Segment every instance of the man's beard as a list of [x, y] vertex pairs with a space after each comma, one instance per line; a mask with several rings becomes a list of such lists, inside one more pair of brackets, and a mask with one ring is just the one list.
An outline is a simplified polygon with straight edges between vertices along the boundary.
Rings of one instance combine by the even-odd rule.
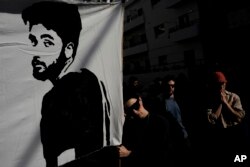
[[51, 80], [56, 80], [56, 79], [59, 75], [66, 64], [65, 65], [66, 60], [65, 56], [61, 54], [55, 63], [51, 64], [47, 67], [45, 63], [41, 62], [40, 62], [37, 60], [39, 64], [43, 66], [45, 69], [41, 72], [39, 72], [39, 69], [34, 67], [33, 65], [33, 77], [37, 79], [38, 80], [44, 81], [48, 79]]

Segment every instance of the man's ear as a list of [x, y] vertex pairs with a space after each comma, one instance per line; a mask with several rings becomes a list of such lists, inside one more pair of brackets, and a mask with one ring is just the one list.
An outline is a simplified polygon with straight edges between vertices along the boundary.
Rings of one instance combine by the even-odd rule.
[[65, 54], [66, 58], [69, 58], [73, 56], [74, 47], [74, 43], [72, 42], [71, 42], [67, 44], [65, 48]]

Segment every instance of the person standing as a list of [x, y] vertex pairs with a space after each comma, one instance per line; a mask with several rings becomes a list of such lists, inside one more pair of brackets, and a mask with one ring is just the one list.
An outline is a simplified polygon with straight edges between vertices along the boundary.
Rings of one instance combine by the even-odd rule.
[[163, 116], [167, 119], [169, 120], [169, 125], [171, 140], [171, 155], [174, 167], [182, 167], [184, 163], [185, 164], [191, 163], [191, 144], [190, 142], [188, 133], [186, 128], [183, 123], [181, 109], [178, 103], [175, 98], [175, 77], [171, 75], [168, 75], [163, 78], [162, 87], [162, 92], [154, 98], [152, 108], [154, 108], [157, 113], [158, 114]]
[[143, 99], [139, 96], [130, 96], [125, 101], [124, 107], [125, 113], [125, 121], [123, 129], [123, 136], [122, 145], [118, 146], [119, 151], [119, 155], [121, 159], [121, 166], [124, 167], [138, 166], [151, 167], [155, 166], [160, 167], [169, 166], [171, 159], [169, 156], [170, 146], [169, 126], [168, 121], [163, 117], [161, 115], [155, 114], [147, 110], [144, 106]]
[[246, 140], [246, 130], [243, 123], [245, 116], [245, 111], [242, 106], [240, 96], [237, 94], [226, 89], [228, 82], [223, 72], [221, 71], [216, 71], [212, 73], [212, 74], [207, 101], [207, 118], [209, 131], [208, 136], [208, 149], [212, 149], [211, 151], [212, 155], [209, 155], [209, 160], [213, 163], [218, 163], [224, 165], [233, 166], [233, 162], [236, 155], [241, 154], [246, 154], [246, 147], [247, 149]]

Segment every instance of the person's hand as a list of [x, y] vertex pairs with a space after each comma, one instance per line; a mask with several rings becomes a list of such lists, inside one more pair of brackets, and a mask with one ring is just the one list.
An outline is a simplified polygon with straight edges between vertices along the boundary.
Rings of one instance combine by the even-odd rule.
[[118, 145], [119, 156], [120, 158], [127, 157], [131, 154], [131, 150], [128, 150], [125, 146], [121, 145], [119, 147]]
[[223, 91], [221, 91], [221, 100], [224, 104], [228, 103], [227, 100], [226, 93]]

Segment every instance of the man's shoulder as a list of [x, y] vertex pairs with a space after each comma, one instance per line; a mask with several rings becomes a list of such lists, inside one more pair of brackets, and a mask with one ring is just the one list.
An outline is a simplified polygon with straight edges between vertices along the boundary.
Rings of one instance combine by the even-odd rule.
[[230, 91], [226, 90], [226, 94], [232, 98], [239, 98], [239, 95], [237, 93]]
[[89, 75], [96, 76], [93, 72], [86, 68], [81, 68], [79, 73], [83, 75]]
[[84, 68], [83, 67], [80, 71], [76, 72], [71, 72], [67, 74], [62, 78], [65, 80], [84, 80], [86, 81], [88, 79], [97, 79], [97, 77], [93, 72], [88, 69]]
[[80, 69], [82, 70], [78, 72], [71, 72], [67, 74], [62, 78], [61, 77], [60, 84], [56, 86], [60, 86], [59, 85], [66, 87], [64, 86], [72, 87], [76, 87], [74, 88], [81, 87], [87, 87], [91, 88], [94, 87], [99, 86], [99, 81], [95, 74], [89, 70], [85, 68], [84, 69]]
[[168, 118], [167, 118], [164, 116], [160, 114], [156, 113], [150, 113], [149, 117], [152, 121], [153, 119], [153, 122], [157, 122], [159, 124], [168, 124], [169, 122]]

